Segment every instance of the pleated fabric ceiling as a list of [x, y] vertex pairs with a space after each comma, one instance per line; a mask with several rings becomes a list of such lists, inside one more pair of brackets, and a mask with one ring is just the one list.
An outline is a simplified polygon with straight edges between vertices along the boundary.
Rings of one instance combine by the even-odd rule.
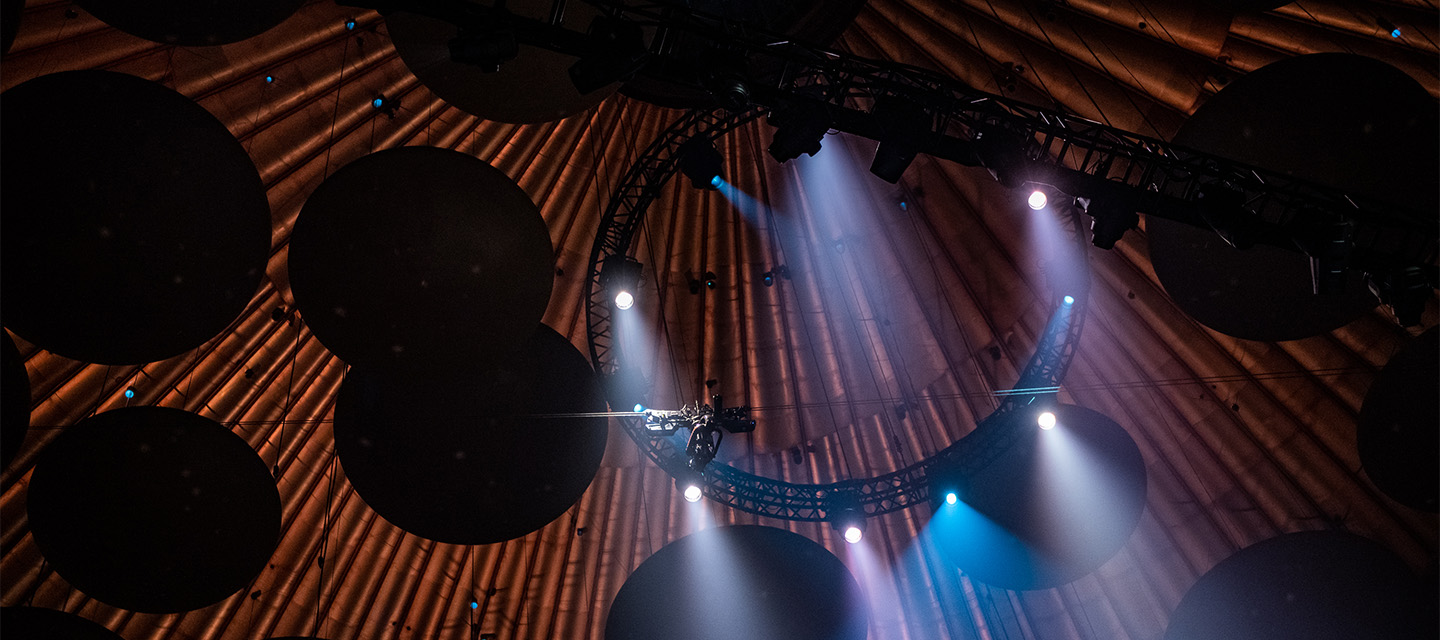
[[[774, 135], [764, 118], [747, 123], [717, 140], [726, 187], [696, 190], [679, 175], [649, 207], [630, 254], [643, 265], [630, 338], [657, 409], [723, 397], [728, 406], [751, 406], [754, 433], [727, 435], [715, 462], [792, 484], [826, 483], [893, 472], [933, 455], [971, 432], [1000, 404], [1034, 352], [1059, 298], [1078, 282], [1061, 256], [1085, 233], [1089, 269], [1084, 330], [1058, 398], [1116, 423], [1137, 445], [1145, 475], [1144, 510], [1116, 553], [1063, 585], [1006, 589], [957, 569], [927, 535], [931, 505], [871, 517], [862, 543], [848, 545], [829, 523], [791, 522], [686, 500], [611, 418], [603, 462], [575, 504], [537, 531], [486, 545], [445, 543], [413, 535], [381, 517], [354, 488], [337, 458], [337, 401], [352, 366], [322, 345], [291, 288], [289, 242], [301, 211], [320, 183], [357, 159], [397, 147], [438, 147], [485, 161], [516, 182], [538, 208], [553, 247], [553, 286], [541, 321], [587, 355], [587, 271], [602, 213], [626, 171], [657, 135], [686, 113], [624, 88], [566, 117], [515, 125], [474, 115], [447, 102], [413, 74], [381, 14], [315, 0], [248, 38], [239, 28], [205, 36], [214, 41], [148, 40], [102, 21], [105, 3], [32, 0], [4, 20], [18, 30], [1, 64], [0, 89], [66, 71], [96, 70], [135, 76], [175, 91], [219, 120], [253, 161], [271, 214], [269, 259], [250, 279], [257, 288], [228, 327], [179, 355], [137, 365], [76, 361], [31, 343], [7, 325], [28, 378], [29, 422], [22, 445], [7, 440], [0, 498], [0, 605], [57, 609], [97, 622], [127, 640], [219, 640], [256, 638], [606, 638], [607, 614], [629, 575], [666, 544], [713, 525], [767, 525], [819, 542], [847, 566], [869, 602], [868, 638], [876, 639], [1155, 639], [1178, 633], [1171, 616], [1211, 569], [1299, 533], [1328, 532], [1324, 544], [1382, 554], [1434, 610], [1439, 539], [1433, 489], [1385, 475], [1375, 458], [1362, 459], [1362, 408], [1386, 365], [1409, 347], [1434, 372], [1435, 293], [1427, 288], [1419, 325], [1402, 328], [1388, 306], [1367, 301], [1337, 328], [1277, 342], [1237, 338], [1199, 322], [1167, 290], [1153, 263], [1146, 219], [1107, 252], [1088, 245], [1088, 230], [1028, 207], [985, 170], [920, 155], [896, 185], [870, 175], [873, 142], [843, 133], [824, 137], [822, 151], [780, 165], [765, 153]], [[872, 59], [916, 65], [980, 89], [1162, 140], [1173, 140], [1209, 100], [1261, 68], [1309, 54], [1363, 56], [1386, 64], [1419, 91], [1432, 123], [1440, 94], [1436, 4], [1427, 0], [1277, 2], [870, 0], [829, 46]], [[280, 502], [279, 532], [273, 555], [229, 596], [192, 611], [143, 613], [110, 605], [70, 584], [32, 536], [27, 507], [38, 465], [76, 424], [119, 408], [179, 408], [229, 429], [273, 474]], [[1437, 405], [1433, 376], [1393, 399], [1407, 415]], [[12, 377], [4, 378], [7, 422], [26, 398]], [[1391, 173], [1385, 159], [1354, 156], [1358, 176]], [[62, 265], [5, 263], [5, 269], [60, 270]], [[1292, 135], [1327, 139], [1323, 128]]]

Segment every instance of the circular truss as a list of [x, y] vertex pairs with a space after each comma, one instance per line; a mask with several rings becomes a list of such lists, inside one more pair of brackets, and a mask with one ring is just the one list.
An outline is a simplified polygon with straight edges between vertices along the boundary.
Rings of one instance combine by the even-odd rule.
[[[999, 406], [970, 433], [927, 458], [899, 470], [871, 477], [812, 484], [786, 482], [753, 474], [715, 460], [706, 465], [701, 484], [704, 495], [721, 504], [761, 516], [794, 521], [827, 521], [837, 509], [860, 507], [868, 517], [897, 511], [930, 501], [931, 478], [940, 475], [966, 474], [984, 467], [1019, 440], [1019, 432], [1005, 418], [1013, 412], [1057, 393], [1079, 342], [1089, 285], [1074, 293], [1072, 304], [1059, 300], [1032, 355], [1013, 389], [1003, 394]], [[600, 277], [603, 263], [612, 256], [628, 256], [636, 232], [648, 208], [679, 167], [682, 146], [693, 139], [714, 140], [762, 115], [760, 108], [734, 112], [722, 109], [690, 111], [661, 133], [628, 170], [613, 193], [603, 215], [591, 253], [586, 287], [588, 344], [594, 368], [600, 376], [610, 377], [621, 368], [611, 322], [612, 308]], [[689, 475], [684, 433], [661, 436], [646, 429], [642, 416], [618, 417], [624, 431], [652, 461], [676, 479]], [[1075, 241], [1085, 250], [1077, 216]]]

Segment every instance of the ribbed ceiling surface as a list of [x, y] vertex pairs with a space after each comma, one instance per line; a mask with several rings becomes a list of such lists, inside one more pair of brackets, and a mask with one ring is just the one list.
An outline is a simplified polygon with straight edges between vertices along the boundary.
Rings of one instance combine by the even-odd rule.
[[[109, 27], [70, 3], [30, 1], [3, 70], [3, 88], [64, 69], [108, 69], [151, 79], [185, 94], [225, 123], [254, 159], [267, 191], [274, 228], [269, 277], [231, 328], [191, 353], [139, 367], [72, 362], [17, 339], [32, 384], [32, 430], [3, 479], [3, 602], [70, 610], [136, 640], [234, 639], [305, 635], [332, 638], [467, 638], [476, 630], [508, 639], [601, 638], [609, 605], [631, 569], [699, 524], [666, 476], [613, 427], [605, 462], [587, 493], [566, 515], [525, 538], [484, 546], [443, 545], [405, 533], [371, 511], [349, 485], [335, 456], [331, 417], [346, 368], [300, 323], [271, 318], [290, 304], [286, 266], [290, 231], [305, 200], [327, 174], [374, 150], [426, 144], [473, 154], [512, 176], [540, 207], [555, 247], [556, 279], [545, 322], [584, 350], [584, 274], [602, 210], [619, 178], [653, 137], [681, 114], [618, 95], [563, 121], [522, 126], [486, 121], [440, 102], [406, 70], [380, 16], [317, 0], [262, 36], [220, 47], [175, 47], [148, 42]], [[764, 153], [771, 129], [756, 122], [722, 139], [726, 178], [753, 203], [695, 190], [676, 179], [651, 208], [632, 253], [647, 267], [639, 307], [652, 341], [653, 405], [668, 406], [706, 397], [708, 381], [732, 403], [756, 406], [757, 432], [727, 439], [720, 458], [743, 469], [794, 482], [826, 482], [890, 471], [922, 459], [968, 433], [1017, 379], [1052, 308], [1058, 276], [1037, 244], [1045, 226], [983, 170], [920, 157], [896, 186], [868, 176], [871, 142], [832, 135], [816, 157], [779, 166]], [[1170, 301], [1151, 268], [1143, 231], [1128, 233], [1113, 251], [1089, 250], [1092, 284], [1086, 328], [1061, 398], [1108, 415], [1128, 431], [1145, 458], [1149, 478], [1146, 510], [1129, 542], [1097, 572], [1058, 589], [1010, 592], [970, 580], [916, 540], [930, 513], [922, 506], [871, 521], [863, 560], [826, 525], [775, 521], [710, 506], [715, 521], [781, 526], [821, 542], [846, 562], [872, 596], [871, 639], [1051, 638], [1152, 640], [1163, 635], [1171, 612], [1198, 577], [1240, 548], [1289, 532], [1341, 527], [1379, 542], [1434, 581], [1437, 519], [1384, 497], [1362, 471], [1355, 445], [1356, 416], [1374, 375], [1411, 337], [1381, 308], [1330, 334], [1284, 343], [1245, 342], [1201, 327]], [[1162, 139], [1170, 137], [1205, 100], [1234, 79], [1276, 60], [1314, 52], [1350, 52], [1385, 60], [1438, 97], [1436, 6], [1424, 0], [1364, 4], [1316, 0], [1258, 12], [1176, 0], [1097, 2], [872, 0], [834, 46], [852, 53], [931, 68], [979, 88]], [[277, 551], [250, 588], [212, 606], [183, 615], [138, 614], [110, 607], [72, 588], [45, 563], [26, 525], [26, 485], [37, 455], [69, 424], [126, 404], [184, 408], [230, 426], [278, 471], [284, 523]], [[689, 277], [714, 271], [718, 287], [691, 294]], [[791, 274], [766, 288], [760, 275], [781, 265]], [[371, 105], [379, 94], [397, 106], [391, 117]], [[1377, 16], [1403, 30], [1392, 39]], [[1422, 325], [1437, 323], [1432, 299]]]

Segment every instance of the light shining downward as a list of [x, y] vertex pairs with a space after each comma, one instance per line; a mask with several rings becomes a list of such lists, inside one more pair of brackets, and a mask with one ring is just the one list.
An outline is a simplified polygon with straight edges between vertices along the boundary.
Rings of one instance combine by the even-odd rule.
[[1035, 190], [1030, 195], [1027, 200], [1028, 206], [1033, 210], [1039, 210], [1045, 207], [1047, 202], [1047, 196], [1043, 191]]
[[848, 543], [854, 544], [859, 542], [863, 536], [862, 530], [856, 526], [850, 526], [845, 529], [843, 536]]
[[945, 497], [945, 502], [950, 505], [956, 504], [958, 500], [958, 495], [954, 492], [948, 492]]
[[702, 492], [699, 486], [691, 484], [687, 486], [684, 491], [684, 498], [689, 502], [698, 502], [702, 496]]
[[1047, 411], [1040, 414], [1038, 418], [1038, 423], [1041, 428], [1047, 430], [1052, 429], [1056, 424], [1056, 416], [1051, 412]]
[[615, 304], [618, 309], [623, 310], [627, 310], [633, 306], [634, 299], [632, 294], [627, 291], [620, 291], [615, 296]]

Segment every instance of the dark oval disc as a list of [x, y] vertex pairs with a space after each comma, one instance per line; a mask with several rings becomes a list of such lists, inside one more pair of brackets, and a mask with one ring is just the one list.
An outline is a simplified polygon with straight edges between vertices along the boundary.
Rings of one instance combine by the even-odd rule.
[[121, 636], [98, 623], [71, 613], [50, 609], [31, 607], [2, 607], [0, 611], [0, 628], [4, 629], [6, 640], [122, 640]]
[[637, 567], [614, 597], [605, 626], [605, 640], [734, 640], [862, 640], [867, 636], [869, 612], [865, 595], [845, 565], [826, 548], [796, 533], [753, 524], [705, 529], [667, 544]]
[[44, 557], [65, 580], [91, 597], [117, 607], [146, 613], [177, 613], [205, 607], [240, 591], [261, 571], [278, 543], [281, 521], [281, 502], [268, 468], [244, 440], [216, 422], [182, 410], [157, 407], [130, 407], [99, 414], [69, 428], [42, 453], [31, 476], [27, 505], [32, 534]]
[[507, 175], [478, 159], [459, 152], [429, 147], [402, 147], [374, 153], [350, 163], [325, 180], [307, 200], [295, 224], [288, 258], [292, 292], [307, 324], [326, 347], [350, 364], [389, 366], [411, 363], [424, 370], [436, 365], [453, 366], [512, 352], [533, 333], [547, 307], [554, 277], [552, 245], [546, 224], [530, 198]]
[[1432, 512], [1440, 510], [1440, 418], [1440, 409], [1435, 400], [1436, 390], [1440, 388], [1440, 329], [1433, 327], [1423, 333], [1393, 357], [1376, 377], [1366, 396], [1358, 418], [1357, 439], [1362, 467], [1373, 482], [1392, 499], [1411, 507]]
[[0, 422], [0, 456], [3, 460], [3, 467], [8, 467], [22, 446], [28, 432], [31, 404], [31, 393], [28, 374], [22, 358], [8, 332], [0, 330], [3, 335], [3, 343], [0, 347], [0, 384], [4, 384], [0, 391]]
[[132, 35], [159, 43], [186, 46], [211, 46], [233, 43], [258, 35], [280, 24], [296, 12], [305, 0], [148, 0], [141, 2], [122, 0], [76, 0], [82, 8], [109, 25]]
[[5, 326], [36, 345], [72, 359], [107, 364], [141, 364], [166, 359], [193, 349], [222, 331], [241, 313], [261, 284], [270, 246], [270, 211], [258, 171], [242, 146], [216, 118], [184, 96], [158, 84], [129, 75], [103, 71], [72, 71], [38, 77], [3, 93], [5, 116], [0, 122], [0, 214], [3, 218], [3, 313]]
[[338, 397], [334, 425], [337, 453], [348, 479], [365, 502], [390, 523], [420, 537], [453, 544], [486, 544], [517, 538], [541, 528], [573, 506], [592, 481], [603, 458], [607, 437], [607, 418], [526, 418], [531, 415], [603, 412], [608, 408], [588, 362], [567, 339], [541, 324], [519, 355], [499, 363], [424, 375], [389, 372], [361, 366], [350, 368]]
[[[1275, 62], [1236, 80], [1203, 104], [1172, 139], [1177, 144], [1420, 211], [1436, 211], [1440, 176], [1440, 133], [1434, 101], [1420, 84], [1403, 72], [1380, 61], [1352, 54], [1327, 53], [1300, 56]], [[1151, 260], [1165, 290], [1185, 312], [1206, 326], [1231, 336], [1259, 341], [1283, 341], [1310, 337], [1345, 326], [1377, 303], [1357, 272], [1349, 274], [1344, 294], [1314, 296], [1308, 256], [1262, 245], [1241, 251], [1229, 246], [1213, 232], [1149, 216], [1146, 223]]]
[[1096, 570], [1127, 542], [1145, 506], [1146, 468], [1138, 447], [1123, 428], [1102, 414], [1079, 406], [1064, 405], [1052, 409], [1058, 418], [1055, 428], [1045, 432], [1036, 425], [1037, 410], [1021, 409], [996, 422], [987, 423], [983, 428], [1023, 430], [1015, 444], [968, 478], [969, 485], [957, 505], [939, 504], [927, 528], [947, 559], [972, 578], [997, 587], [1020, 590], [1049, 588], [1068, 583]]
[[[449, 43], [457, 34], [456, 26], [436, 18], [400, 11], [386, 15], [386, 24], [396, 50], [406, 65], [423, 84], [448, 103], [464, 111], [488, 120], [521, 124], [555, 121], [586, 110], [598, 104], [619, 88], [618, 82], [587, 94], [579, 93], [567, 72], [577, 57], [529, 45], [520, 45], [517, 57], [500, 65], [498, 72], [452, 60]], [[553, 4], [550, 0], [511, 0], [505, 4], [505, 10], [523, 18], [548, 20]], [[599, 12], [585, 3], [571, 3], [566, 6], [561, 25], [575, 31], [585, 32]]]
[[1314, 531], [1282, 535], [1240, 550], [1205, 573], [1188, 591], [1172, 614], [1165, 640], [1386, 640], [1436, 637], [1435, 615], [1427, 610], [1422, 584], [1396, 555], [1374, 541], [1342, 531]]

